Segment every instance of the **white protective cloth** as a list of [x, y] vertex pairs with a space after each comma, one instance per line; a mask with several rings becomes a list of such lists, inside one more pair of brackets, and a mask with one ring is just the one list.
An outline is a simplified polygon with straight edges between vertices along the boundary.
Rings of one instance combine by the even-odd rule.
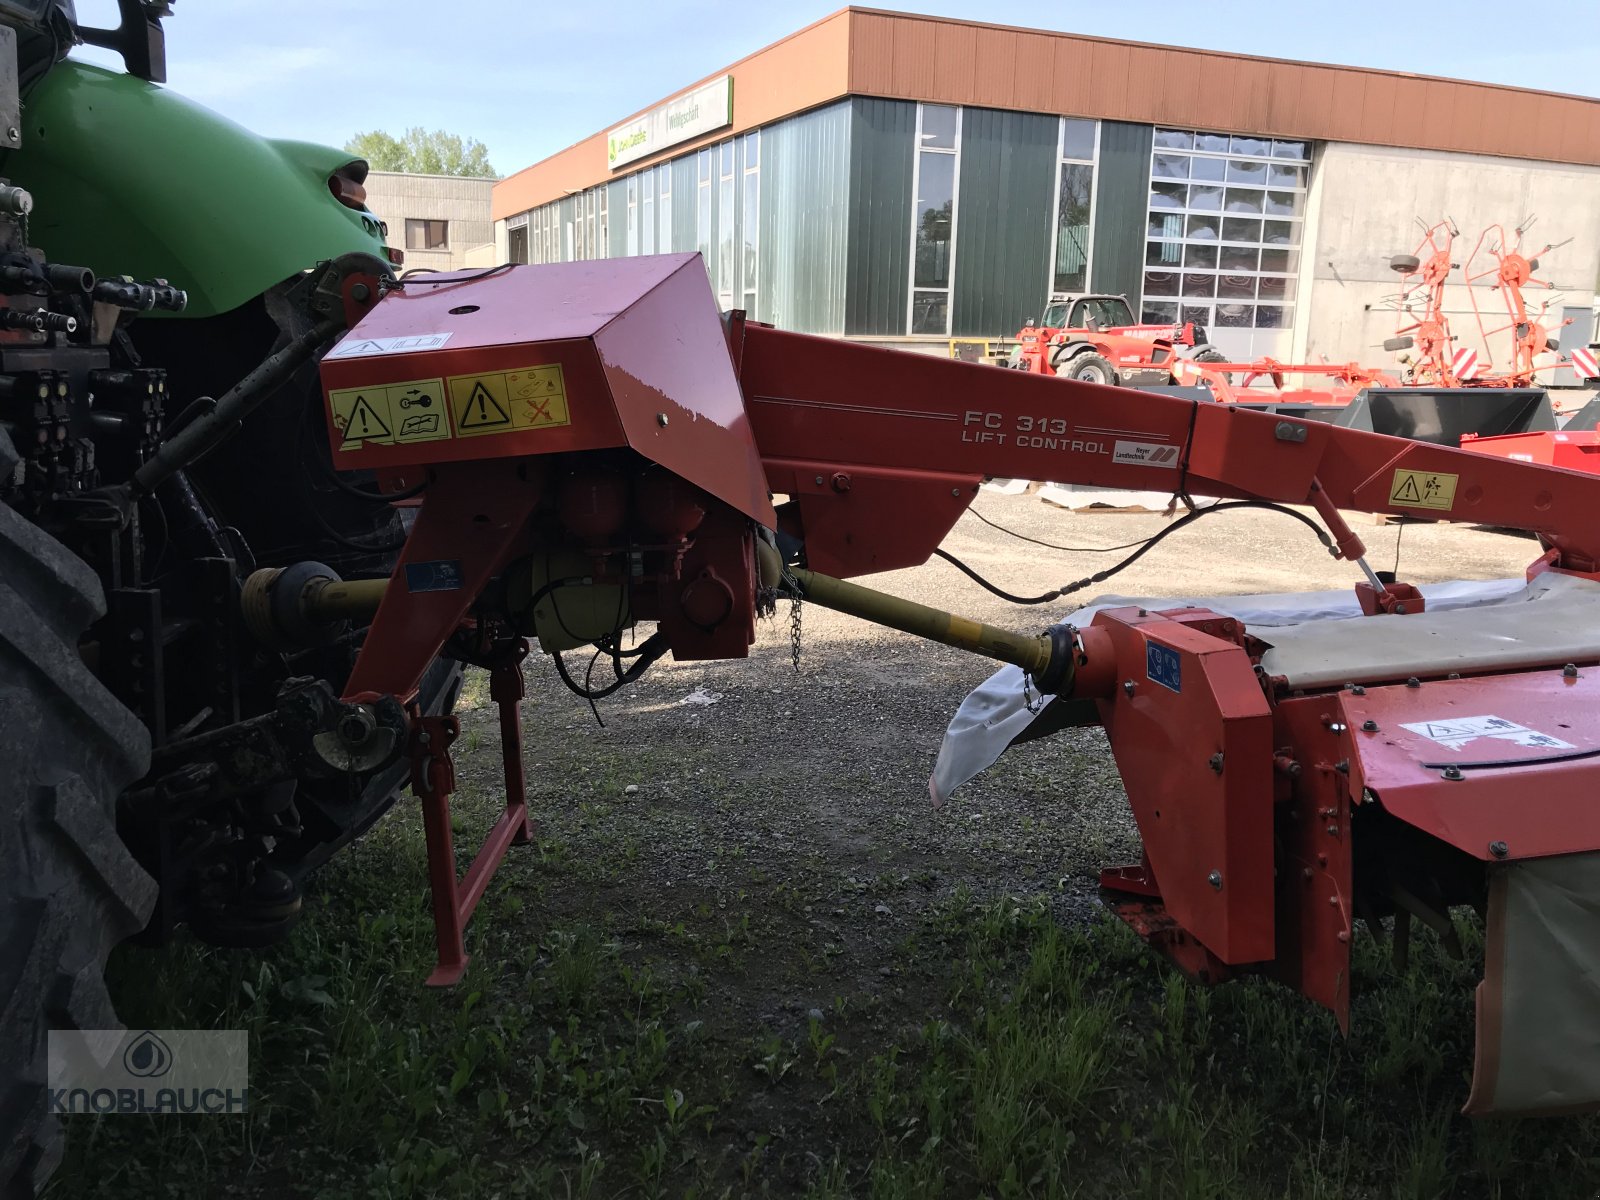
[[[944, 803], [955, 789], [992, 765], [1012, 742], [1039, 714], [1028, 710], [1024, 692], [1024, 674], [1018, 667], [1004, 666], [966, 696], [949, 723], [928, 786], [934, 806]], [[1088, 625], [1099, 610], [1138, 607], [1159, 611], [1195, 605], [1244, 622], [1247, 627], [1278, 627], [1362, 616], [1353, 588], [1317, 592], [1186, 598], [1102, 596], [1070, 614], [1067, 623], [1080, 627]], [[1521, 594], [1528, 583], [1521, 578], [1488, 581], [1457, 581], [1419, 586], [1430, 612], [1496, 604]]]

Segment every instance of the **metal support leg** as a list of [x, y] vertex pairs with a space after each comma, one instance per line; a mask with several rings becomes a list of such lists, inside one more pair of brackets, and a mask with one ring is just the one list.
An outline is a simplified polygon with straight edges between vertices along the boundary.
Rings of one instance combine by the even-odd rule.
[[491, 697], [499, 707], [505, 777], [506, 806], [490, 831], [463, 879], [457, 880], [449, 804], [456, 783], [449, 747], [459, 735], [459, 721], [453, 717], [412, 716], [411, 751], [411, 783], [422, 805], [438, 956], [436, 967], [427, 980], [429, 986], [449, 986], [459, 981], [468, 964], [462, 933], [510, 846], [532, 842], [532, 833], [527, 811], [521, 742], [520, 703], [524, 695], [521, 664], [528, 651], [527, 642], [519, 642], [491, 671]]

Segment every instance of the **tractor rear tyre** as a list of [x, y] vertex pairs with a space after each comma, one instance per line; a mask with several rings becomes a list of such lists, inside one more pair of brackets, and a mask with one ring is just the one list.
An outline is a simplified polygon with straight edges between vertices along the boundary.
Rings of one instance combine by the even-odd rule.
[[[0, 749], [7, 778], [0, 815], [0, 1195], [10, 1200], [34, 1196], [60, 1160], [64, 1135], [58, 1120], [46, 1112], [46, 1048], [49, 1029], [118, 1028], [103, 976], [106, 957], [117, 943], [144, 926], [156, 898], [156, 885], [135, 862], [116, 832], [115, 805], [118, 794], [147, 770], [150, 748], [144, 725], [94, 678], [78, 653], [79, 634], [105, 611], [104, 597], [94, 572], [64, 546], [5, 505], [0, 505]], [[17, 459], [9, 439], [0, 432], [0, 471], [9, 471]]]
[[1109, 360], [1098, 354], [1092, 353], [1083, 353], [1072, 358], [1057, 369], [1058, 376], [1076, 381], [1115, 387], [1118, 383], [1118, 377], [1115, 369]]

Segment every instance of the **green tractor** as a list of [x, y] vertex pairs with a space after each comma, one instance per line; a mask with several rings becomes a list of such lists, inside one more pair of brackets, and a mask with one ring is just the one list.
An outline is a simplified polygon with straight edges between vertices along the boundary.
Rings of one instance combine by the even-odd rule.
[[[386, 577], [407, 531], [406, 513], [368, 481], [332, 471], [316, 379], [317, 361], [347, 326], [340, 282], [356, 275], [394, 281], [383, 223], [364, 207], [366, 164], [332, 148], [260, 138], [164, 89], [163, 20], [170, 8], [157, 0], [119, 0], [117, 29], [81, 27], [70, 0], [0, 0], [0, 745], [9, 782], [0, 797], [0, 1192], [30, 1196], [60, 1158], [61, 1129], [46, 1107], [46, 1042], [49, 1029], [116, 1027], [102, 972], [111, 947], [134, 933], [158, 942], [181, 925], [215, 944], [263, 945], [294, 925], [306, 875], [374, 822], [395, 800], [407, 769], [396, 753], [354, 761], [338, 732], [353, 712], [338, 699], [365, 630], [330, 625], [310, 649], [278, 650], [247, 635], [240, 606], [273, 602], [245, 582], [258, 569], [284, 567], [283, 595], [313, 561], [327, 577]], [[424, 712], [448, 711], [459, 687], [460, 665], [440, 658], [417, 700]], [[64, 57], [80, 42], [115, 50], [127, 68], [117, 73]]]

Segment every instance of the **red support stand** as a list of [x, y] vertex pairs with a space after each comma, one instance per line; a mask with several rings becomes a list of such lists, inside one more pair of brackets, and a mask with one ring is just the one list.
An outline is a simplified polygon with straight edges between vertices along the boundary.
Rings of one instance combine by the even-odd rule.
[[455, 790], [455, 772], [449, 749], [461, 731], [457, 717], [412, 715], [410, 749], [412, 786], [422, 806], [437, 949], [437, 965], [426, 981], [429, 986], [451, 986], [460, 980], [470, 959], [464, 948], [463, 928], [475, 910], [510, 845], [531, 843], [532, 835], [526, 804], [521, 740], [520, 703], [524, 695], [521, 664], [528, 651], [524, 641], [491, 670], [491, 697], [499, 707], [506, 789], [506, 808], [490, 831], [463, 879], [457, 878], [448, 800]]

